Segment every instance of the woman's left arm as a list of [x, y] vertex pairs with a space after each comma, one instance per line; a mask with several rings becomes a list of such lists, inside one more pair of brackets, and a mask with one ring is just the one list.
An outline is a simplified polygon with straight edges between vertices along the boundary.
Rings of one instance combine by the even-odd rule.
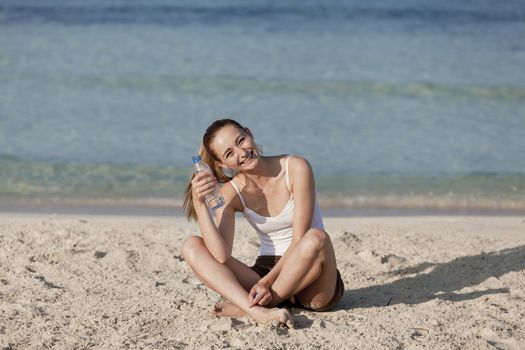
[[[255, 289], [258, 284], [262, 284], [268, 288], [272, 288], [271, 287], [279, 275], [284, 264], [293, 248], [297, 245], [306, 232], [310, 229], [314, 211], [315, 201], [315, 183], [312, 169], [309, 163], [306, 159], [295, 156], [289, 160], [288, 174], [290, 183], [290, 189], [293, 194], [294, 198], [293, 229], [292, 243], [278, 262], [267, 275], [260, 280], [254, 287]], [[255, 299], [250, 298], [252, 305], [256, 305], [260, 301]], [[262, 306], [269, 304], [270, 300], [263, 300]], [[257, 294], [254, 290], [253, 295]]]
[[298, 157], [292, 157], [289, 161], [289, 171], [290, 189], [293, 194], [294, 198], [293, 229], [292, 245], [297, 243], [311, 227], [314, 212], [315, 202], [315, 183], [312, 169], [309, 163], [306, 159]]

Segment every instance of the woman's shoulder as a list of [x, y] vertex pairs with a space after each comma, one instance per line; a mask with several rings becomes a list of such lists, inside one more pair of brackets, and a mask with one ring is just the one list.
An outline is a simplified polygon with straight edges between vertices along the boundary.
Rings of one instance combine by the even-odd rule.
[[290, 192], [295, 193], [296, 186], [299, 184], [299, 187], [302, 188], [304, 184], [313, 183], [313, 171], [308, 160], [303, 157], [294, 155], [288, 159], [288, 177]]
[[242, 211], [242, 203], [241, 203], [236, 190], [234, 187], [235, 185], [236, 184], [232, 183], [233, 179], [221, 185], [220, 191], [225, 201], [226, 206], [230, 205], [237, 211]]
[[271, 156], [274, 160], [278, 162], [282, 165], [285, 166], [287, 162], [289, 166], [303, 166], [309, 163], [307, 159], [301, 156], [294, 154], [283, 154], [279, 155]]
[[311, 166], [308, 160], [305, 158], [301, 156], [295, 155], [289, 155], [285, 157], [288, 158], [288, 166], [289, 170], [293, 171], [297, 171], [299, 172], [304, 171], [311, 170]]

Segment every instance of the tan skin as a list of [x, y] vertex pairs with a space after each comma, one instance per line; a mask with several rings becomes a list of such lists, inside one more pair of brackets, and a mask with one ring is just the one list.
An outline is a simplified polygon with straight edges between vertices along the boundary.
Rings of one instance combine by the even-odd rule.
[[[206, 207], [204, 197], [213, 191], [218, 181], [208, 173], [198, 173], [192, 181], [193, 203], [198, 217], [202, 238], [194, 236], [185, 241], [182, 251], [185, 259], [200, 280], [230, 302], [214, 305], [213, 314], [220, 316], [249, 316], [264, 324], [275, 321], [294, 326], [289, 310], [276, 308], [279, 303], [293, 295], [304, 305], [314, 309], [322, 308], [329, 303], [334, 294], [336, 283], [336, 260], [332, 244], [326, 232], [310, 227], [315, 203], [315, 192], [313, 175], [310, 165], [305, 159], [294, 156], [289, 161], [289, 173], [290, 187], [294, 200], [293, 229], [292, 243], [282, 257], [269, 274], [262, 278], [245, 264], [231, 256], [235, 226], [235, 212], [242, 212], [244, 208], [240, 199], [232, 185], [226, 184], [220, 189], [226, 204], [216, 211], [215, 223]], [[218, 164], [239, 171], [234, 180], [239, 186], [247, 207], [264, 216], [276, 216], [282, 211], [291, 195], [286, 186], [284, 166], [286, 156], [273, 156], [269, 157], [258, 155], [255, 143], [249, 130], [227, 125], [217, 131], [210, 145]]]

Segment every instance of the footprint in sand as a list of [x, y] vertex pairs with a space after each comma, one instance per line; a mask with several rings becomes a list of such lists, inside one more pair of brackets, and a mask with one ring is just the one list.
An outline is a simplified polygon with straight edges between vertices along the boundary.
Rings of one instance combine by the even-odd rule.
[[421, 342], [428, 336], [429, 332], [429, 330], [424, 328], [411, 328], [409, 331], [411, 332], [410, 337], [415, 340], [419, 342]]
[[501, 339], [498, 334], [489, 328], [482, 328], [477, 332], [476, 336], [481, 338], [485, 340], [492, 348], [500, 350], [514, 350], [523, 349], [522, 344], [520, 344], [515, 340], [510, 338], [508, 339]]
[[362, 259], [366, 263], [375, 265], [379, 267], [384, 268], [391, 269], [398, 268], [406, 263], [407, 259], [393, 254], [379, 255], [375, 251], [369, 250], [365, 250], [358, 253], [358, 257]]
[[339, 327], [337, 324], [329, 320], [323, 319], [314, 319], [311, 326], [312, 328], [323, 329], [334, 329]]
[[126, 251], [127, 257], [126, 255], [126, 260], [129, 265], [135, 270], [139, 270], [137, 268], [137, 264], [139, 263], [140, 257], [139, 253], [133, 250], [128, 250], [130, 251]]
[[366, 250], [362, 251], [357, 254], [360, 259], [367, 263], [379, 264], [380, 258], [378, 254], [374, 251], [369, 250]]
[[100, 259], [105, 257], [107, 254], [106, 252], [102, 251], [95, 251], [94, 255], [96, 259]]
[[201, 330], [204, 331], [208, 330], [218, 332], [224, 331], [228, 331], [234, 328], [235, 324], [233, 323], [233, 319], [229, 318], [217, 318], [219, 319], [214, 319], [203, 322], [201, 326]]
[[358, 247], [360, 247], [362, 242], [362, 241], [358, 236], [357, 234], [345, 231], [338, 239], [338, 240], [342, 242], [348, 247], [354, 250]]
[[407, 259], [393, 254], [386, 254], [388, 255], [383, 255], [380, 260], [381, 264], [386, 264], [390, 269], [395, 268], [397, 268], [406, 263]]

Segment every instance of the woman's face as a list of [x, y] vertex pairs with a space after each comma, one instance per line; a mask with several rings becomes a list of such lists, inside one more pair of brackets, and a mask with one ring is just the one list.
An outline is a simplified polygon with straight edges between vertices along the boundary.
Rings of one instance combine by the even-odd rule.
[[233, 125], [226, 125], [217, 131], [210, 145], [211, 149], [218, 159], [219, 165], [240, 171], [252, 169], [256, 164], [258, 160], [258, 157], [256, 145], [250, 132], [240, 129]]

